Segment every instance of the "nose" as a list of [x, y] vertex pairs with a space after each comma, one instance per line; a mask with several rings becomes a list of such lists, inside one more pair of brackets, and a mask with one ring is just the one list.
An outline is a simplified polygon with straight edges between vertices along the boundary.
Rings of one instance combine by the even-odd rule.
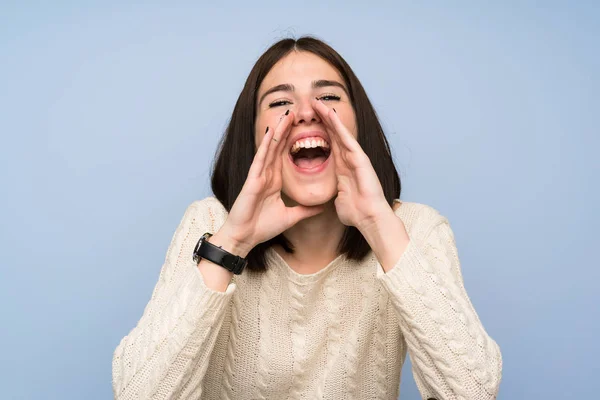
[[311, 97], [297, 102], [296, 117], [296, 125], [303, 124], [309, 125], [315, 123], [321, 123], [320, 118], [318, 114], [311, 104]]

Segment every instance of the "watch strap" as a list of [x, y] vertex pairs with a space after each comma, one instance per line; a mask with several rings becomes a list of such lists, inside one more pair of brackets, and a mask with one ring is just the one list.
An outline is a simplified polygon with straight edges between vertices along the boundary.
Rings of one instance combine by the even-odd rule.
[[201, 259], [205, 259], [221, 266], [237, 275], [241, 274], [247, 263], [246, 259], [232, 254], [221, 248], [207, 241], [208, 238], [212, 236], [210, 233], [205, 233], [198, 242], [194, 250], [194, 254], [193, 258], [196, 263], [200, 263]]

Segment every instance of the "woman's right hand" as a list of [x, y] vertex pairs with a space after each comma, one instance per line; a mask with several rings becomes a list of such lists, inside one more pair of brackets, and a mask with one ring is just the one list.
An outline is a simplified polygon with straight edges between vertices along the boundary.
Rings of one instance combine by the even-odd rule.
[[218, 232], [219, 236], [223, 235], [229, 240], [233, 241], [232, 247], [239, 249], [238, 255], [243, 257], [255, 246], [276, 236], [294, 225], [301, 220], [318, 214], [323, 211], [324, 206], [304, 206], [286, 207], [281, 197], [282, 183], [282, 171], [283, 161], [289, 148], [287, 141], [294, 118], [294, 113], [290, 112], [280, 120], [275, 130], [269, 127], [256, 153], [243, 188], [235, 201], [223, 226]]

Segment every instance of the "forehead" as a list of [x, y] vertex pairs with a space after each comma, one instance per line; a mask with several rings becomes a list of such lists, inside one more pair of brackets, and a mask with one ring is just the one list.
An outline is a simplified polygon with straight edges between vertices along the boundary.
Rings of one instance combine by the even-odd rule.
[[304, 84], [309, 86], [313, 80], [322, 79], [343, 81], [337, 70], [326, 61], [313, 53], [302, 51], [293, 51], [277, 62], [265, 77], [261, 85], [261, 89], [268, 88], [275, 85], [285, 83], [290, 83], [299, 86]]

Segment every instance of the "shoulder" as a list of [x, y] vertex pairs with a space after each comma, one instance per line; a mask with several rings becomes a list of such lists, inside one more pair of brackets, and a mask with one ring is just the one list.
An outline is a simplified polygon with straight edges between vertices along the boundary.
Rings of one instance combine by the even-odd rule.
[[200, 210], [209, 210], [221, 212], [226, 212], [225, 208], [217, 198], [213, 196], [209, 196], [202, 199], [195, 200], [190, 204], [188, 208], [192, 208]]
[[183, 218], [200, 224], [213, 233], [219, 229], [225, 221], [228, 215], [227, 211], [217, 198], [211, 196], [202, 199], [196, 200], [189, 204], [186, 210]]
[[394, 212], [404, 223], [408, 232], [411, 233], [426, 236], [432, 229], [440, 224], [448, 223], [447, 218], [437, 209], [433, 206], [417, 202], [403, 201], [396, 199], [393, 205]]

